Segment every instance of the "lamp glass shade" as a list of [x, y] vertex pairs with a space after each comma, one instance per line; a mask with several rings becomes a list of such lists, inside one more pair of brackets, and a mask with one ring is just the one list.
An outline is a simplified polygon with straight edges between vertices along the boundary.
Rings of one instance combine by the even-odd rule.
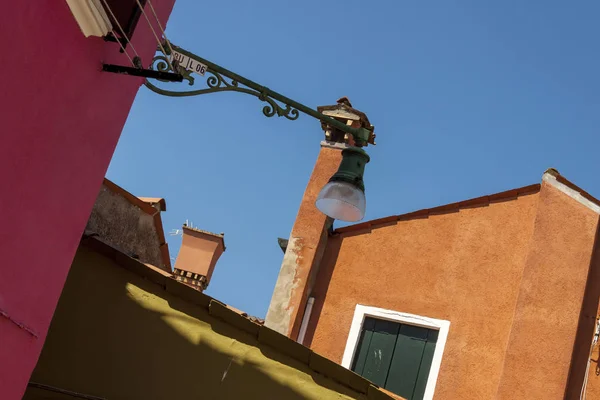
[[343, 181], [331, 181], [325, 185], [320, 192], [316, 201], [316, 207], [326, 215], [337, 220], [352, 222], [360, 221], [364, 218], [366, 206], [366, 198], [364, 192], [354, 185]]

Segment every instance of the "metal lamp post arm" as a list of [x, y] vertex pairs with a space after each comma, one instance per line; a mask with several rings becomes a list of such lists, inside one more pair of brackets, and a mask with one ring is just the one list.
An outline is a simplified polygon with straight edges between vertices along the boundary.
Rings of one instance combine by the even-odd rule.
[[[184, 91], [173, 91], [163, 89], [146, 80], [145, 85], [151, 90], [162, 95], [177, 97], [195, 96], [210, 93], [233, 91], [252, 95], [267, 103], [263, 108], [263, 114], [268, 117], [277, 116], [282, 116], [290, 120], [296, 120], [301, 112], [345, 133], [352, 135], [357, 146], [365, 146], [369, 143], [374, 144], [374, 136], [371, 130], [364, 128], [354, 128], [315, 110], [254, 82], [177, 46], [171, 45], [174, 51], [183, 55], [206, 67], [205, 73], [211, 74], [206, 81], [208, 88]], [[195, 79], [191, 71], [175, 62], [174, 68], [178, 71], [173, 71], [169, 62], [169, 54], [155, 56], [149, 68], [162, 72], [167, 72], [171, 71], [183, 75], [183, 79], [188, 81], [190, 86], [194, 85]], [[285, 108], [277, 103], [285, 104]], [[225, 78], [230, 79], [229, 83]]]

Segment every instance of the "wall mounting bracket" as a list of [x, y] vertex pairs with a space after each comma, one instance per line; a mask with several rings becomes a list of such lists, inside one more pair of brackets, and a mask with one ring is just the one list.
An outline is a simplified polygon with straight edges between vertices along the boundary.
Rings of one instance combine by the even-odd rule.
[[207, 60], [170, 43], [166, 44], [156, 50], [162, 54], [155, 55], [150, 64], [149, 69], [162, 72], [178, 72], [188, 82], [188, 86], [194, 86], [196, 77], [192, 76], [193, 71], [180, 64], [177, 59], [193, 60], [193, 64], [200, 68], [201, 78], [205, 73], [209, 74], [205, 82], [207, 87], [188, 90], [170, 90], [159, 87], [149, 80], [145, 82], [146, 87], [154, 92], [164, 96], [179, 97], [196, 96], [210, 93], [225, 92], [236, 92], [251, 95], [266, 103], [262, 110], [263, 114], [267, 117], [284, 117], [290, 120], [296, 120], [301, 112], [318, 120], [325, 124], [352, 136], [354, 140], [354, 146], [360, 147], [375, 143], [374, 126], [353, 127], [293, 100]]
[[136, 76], [148, 78], [156, 79], [169, 82], [182, 82], [184, 78], [182, 74], [178, 73], [167, 72], [154, 70], [110, 64], [102, 64], [102, 71], [107, 72], [119, 74]]

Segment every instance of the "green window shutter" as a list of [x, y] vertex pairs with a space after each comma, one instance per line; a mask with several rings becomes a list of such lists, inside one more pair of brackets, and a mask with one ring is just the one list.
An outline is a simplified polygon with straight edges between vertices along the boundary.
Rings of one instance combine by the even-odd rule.
[[423, 400], [424, 393], [432, 362], [439, 331], [426, 328], [367, 317], [364, 321], [352, 366], [352, 370], [382, 387], [410, 400]]
[[361, 375], [376, 384], [383, 387], [385, 384], [391, 361], [399, 328], [399, 324], [385, 320], [365, 318], [365, 328], [369, 319], [374, 320], [374, 324], [370, 342], [365, 359], [364, 366]]
[[399, 328], [399, 324], [385, 320], [376, 320], [368, 356], [365, 365], [363, 376], [378, 385], [384, 387], [394, 351], [395, 344]]
[[416, 385], [423, 356], [427, 341], [429, 330], [425, 328], [403, 324], [400, 329], [396, 344], [396, 349], [385, 388], [401, 396], [412, 400]]
[[434, 352], [438, 336], [440, 331], [434, 330], [429, 330], [428, 338], [425, 347], [415, 387], [414, 393], [412, 399], [418, 400], [423, 399], [428, 378], [432, 363]]
[[362, 376], [363, 375], [364, 367], [369, 349], [372, 337], [374, 327], [375, 323], [375, 319], [371, 318], [365, 318], [358, 343], [355, 353], [353, 364], [351, 370]]

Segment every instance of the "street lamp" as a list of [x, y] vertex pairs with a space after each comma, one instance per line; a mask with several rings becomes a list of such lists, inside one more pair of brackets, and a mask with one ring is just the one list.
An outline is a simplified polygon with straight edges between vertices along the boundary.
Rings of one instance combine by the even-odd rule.
[[[338, 170], [320, 192], [316, 201], [316, 207], [327, 216], [344, 221], [355, 222], [364, 218], [366, 205], [363, 177], [364, 169], [370, 158], [362, 147], [371, 144], [375, 145], [374, 127], [368, 123], [366, 117], [360, 121], [359, 126], [350, 126], [340, 120], [308, 107], [243, 77], [170, 43], [166, 43], [157, 50], [162, 53], [156, 56], [147, 70], [138, 69], [135, 74], [168, 82], [186, 80], [191, 87], [195, 81], [194, 73], [202, 76], [210, 74], [206, 81], [208, 88], [183, 91], [172, 91], [163, 89], [146, 80], [145, 85], [151, 90], [159, 94], [174, 97], [185, 97], [220, 92], [233, 91], [251, 95], [267, 103], [261, 110], [266, 117], [280, 116], [295, 121], [301, 112], [319, 120], [327, 127], [343, 133], [345, 142], [349, 145], [342, 152], [342, 159]], [[122, 70], [120, 73], [133, 73]]]
[[364, 190], [363, 174], [366, 163], [368, 163], [370, 159], [366, 152], [358, 147], [351, 147], [342, 150], [342, 160], [337, 172], [331, 177], [329, 181], [321, 190], [316, 201], [316, 205], [319, 210], [328, 216], [335, 219], [351, 222], [355, 222], [363, 219], [366, 211], [366, 200]]

